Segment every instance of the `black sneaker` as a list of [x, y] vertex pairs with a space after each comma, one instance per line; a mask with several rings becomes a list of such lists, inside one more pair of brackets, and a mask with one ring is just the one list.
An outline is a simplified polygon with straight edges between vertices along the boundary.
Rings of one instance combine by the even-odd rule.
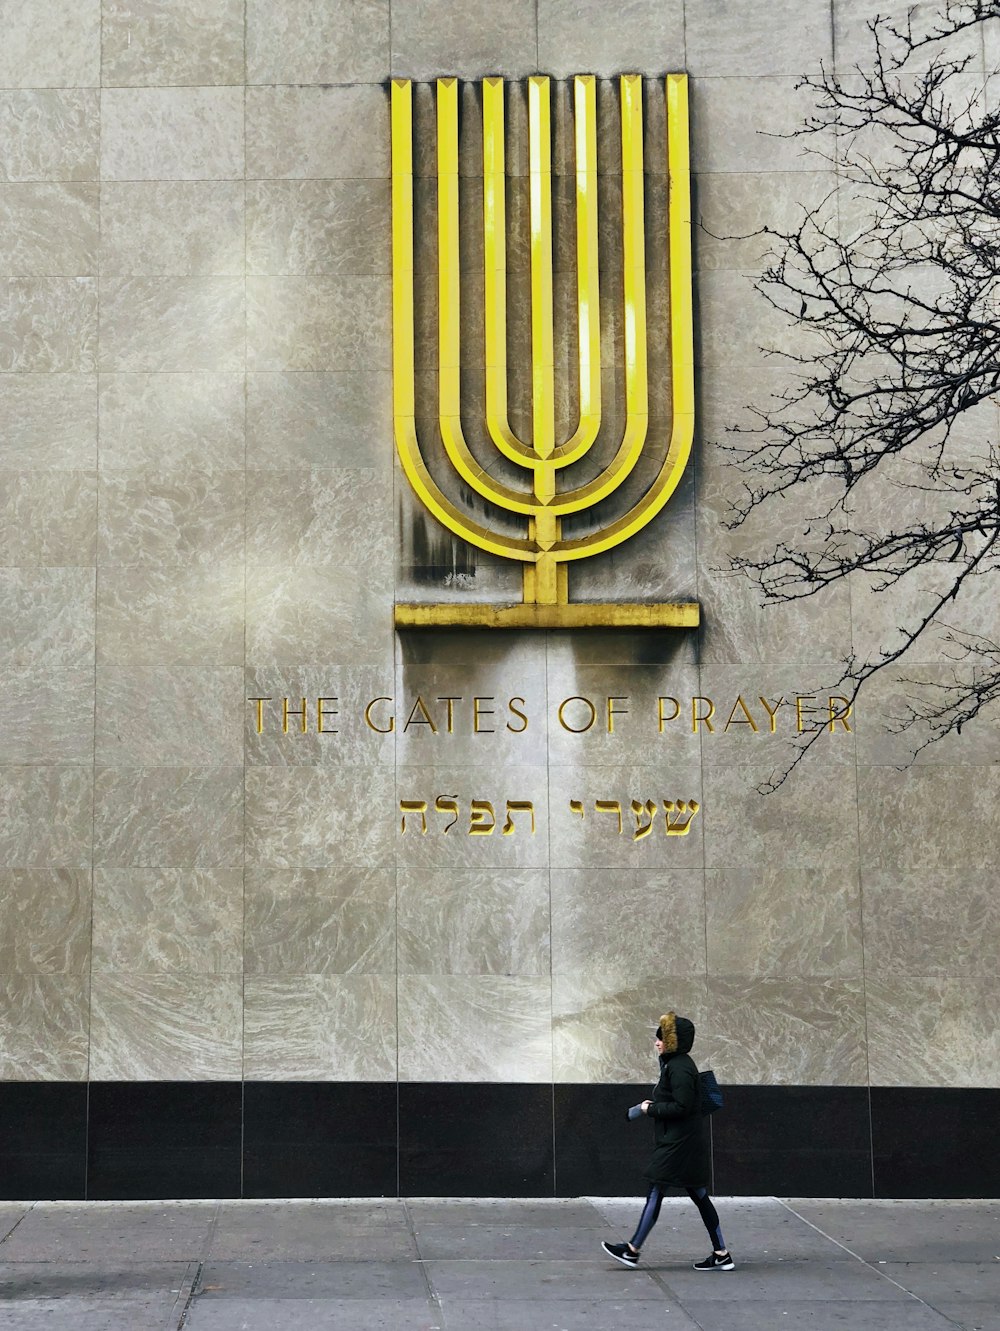
[[610, 1257], [624, 1265], [633, 1268], [637, 1266], [639, 1258], [639, 1254], [631, 1249], [627, 1243], [613, 1244], [606, 1242], [602, 1242], [601, 1247]]
[[713, 1251], [705, 1260], [693, 1264], [693, 1269], [703, 1271], [729, 1271], [735, 1268], [734, 1260], [728, 1251], [721, 1255]]

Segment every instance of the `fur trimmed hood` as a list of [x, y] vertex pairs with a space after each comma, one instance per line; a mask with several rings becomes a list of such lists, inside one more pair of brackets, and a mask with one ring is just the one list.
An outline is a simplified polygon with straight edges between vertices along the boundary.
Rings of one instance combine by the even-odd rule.
[[687, 1017], [680, 1017], [672, 1011], [660, 1016], [657, 1035], [663, 1042], [665, 1056], [677, 1052], [688, 1053], [692, 1047], [695, 1034], [694, 1024]]

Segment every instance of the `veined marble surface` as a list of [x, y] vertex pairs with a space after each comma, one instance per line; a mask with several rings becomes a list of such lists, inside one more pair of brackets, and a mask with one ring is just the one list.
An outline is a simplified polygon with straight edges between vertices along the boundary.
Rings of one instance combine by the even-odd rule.
[[[803, 73], [871, 67], [874, 0], [752, 3], [738, 21], [716, 0], [465, 0], [174, 0], [26, 0], [4, 7], [0, 89], [0, 1078], [588, 1082], [652, 1079], [655, 1019], [671, 1005], [696, 1020], [696, 1056], [730, 1083], [1000, 1086], [993, 969], [1000, 942], [997, 712], [907, 763], [906, 739], [890, 731], [910, 680], [941, 684], [950, 666], [940, 634], [870, 686], [850, 722], [820, 740], [775, 794], [760, 791], [796, 750], [793, 697], [834, 694], [844, 656], [877, 650], [934, 588], [931, 568], [884, 597], [858, 583], [766, 611], [730, 559], [785, 536], [780, 513], [726, 526], [740, 484], [724, 446], [749, 403], [789, 388], [791, 369], [759, 348], [803, 351], [809, 339], [753, 294], [766, 255], [762, 227], [783, 227], [829, 197], [845, 227], [858, 227], [863, 205], [842, 186], [827, 134], [806, 154], [793, 131], [810, 109]], [[522, 570], [444, 533], [414, 499], [393, 448], [389, 78], [415, 83], [416, 418], [422, 439], [436, 438], [439, 357], [434, 84], [438, 74], [460, 77], [462, 426], [476, 459], [498, 481], [525, 480], [490, 444], [484, 417], [481, 94], [474, 79], [506, 77], [510, 421], [532, 435], [527, 74], [597, 75], [602, 432], [583, 469], [607, 464], [624, 428], [620, 119], [616, 74], [644, 72], [650, 445], [618, 498], [631, 502], [654, 473], [672, 424], [664, 225], [668, 201], [664, 68], [690, 73], [698, 422], [694, 456], [664, 513], [628, 543], [569, 570], [574, 600], [699, 601], [703, 626], [696, 632], [393, 632], [393, 602], [518, 601]], [[573, 88], [552, 84], [555, 422], [565, 438], [579, 418]], [[868, 485], [857, 492], [858, 521], [925, 513], [927, 495]], [[954, 606], [956, 622], [996, 636], [999, 605], [985, 578]], [[966, 459], [1000, 428], [995, 402], [963, 421], [949, 445]], [[742, 696], [762, 724], [761, 698], [786, 698], [776, 732], [724, 720]], [[965, 47], [970, 91], [997, 60], [996, 37]], [[698, 801], [687, 835], [668, 835], [663, 801]], [[490, 521], [438, 458], [432, 465], [450, 499]], [[691, 720], [695, 699], [715, 704], [715, 733]], [[678, 717], [658, 725], [658, 699], [678, 699]]]

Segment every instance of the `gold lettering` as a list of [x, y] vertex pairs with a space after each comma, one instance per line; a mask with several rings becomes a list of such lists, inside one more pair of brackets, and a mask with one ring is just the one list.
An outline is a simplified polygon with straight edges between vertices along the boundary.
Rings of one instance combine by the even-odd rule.
[[507, 817], [502, 829], [502, 835], [512, 834], [515, 830], [515, 825], [513, 819], [513, 812], [530, 812], [531, 826], [531, 835], [535, 834], [536, 828], [534, 806], [532, 801], [516, 801], [506, 800], [506, 807]]
[[759, 699], [769, 718], [769, 730], [771, 734], [776, 733], [776, 715], [778, 710], [785, 702], [783, 697], [779, 698], [775, 704], [773, 709], [769, 706], [768, 702], [764, 697], [759, 695]]
[[[667, 836], [684, 836], [688, 834], [692, 822], [700, 808], [699, 802], [695, 800], [675, 802], [663, 800], [666, 825], [665, 831]], [[678, 816], [672, 819], [671, 814], [676, 812]]]
[[324, 709], [323, 704], [328, 702], [335, 703], [338, 701], [338, 697], [319, 697], [317, 700], [317, 733], [322, 734], [334, 734], [338, 733], [336, 728], [329, 730], [324, 729], [323, 723], [325, 719], [339, 714], [339, 708], [334, 708], [329, 712]]
[[[404, 726], [403, 731], [404, 735], [411, 725], [427, 724], [433, 734], [438, 734], [437, 728], [421, 698], [418, 694]], [[417, 716], [418, 711], [423, 715]]]
[[570, 811], [575, 814], [578, 814], [583, 820], [585, 816], [583, 802], [575, 799], [570, 799], [569, 803]]
[[[828, 712], [829, 718], [827, 727], [830, 733], [833, 733], [837, 720], [843, 725], [845, 732], [851, 733], [852, 728], [848, 723], [848, 719], [852, 714], [852, 705], [850, 700], [838, 695], [831, 695], [828, 699]], [[833, 705], [838, 702], [844, 704], [844, 710], [836, 711]]]
[[459, 806], [457, 800], [452, 797], [438, 796], [435, 801], [435, 809], [439, 812], [453, 814], [452, 821], [443, 828], [443, 833], [447, 834], [451, 827], [458, 821], [459, 813]]
[[[704, 723], [710, 734], [715, 732], [711, 720], [715, 712], [715, 706], [710, 698], [695, 695], [691, 700], [692, 722], [692, 733], [698, 733], [698, 723]], [[699, 715], [697, 705], [700, 701], [708, 704], [708, 712], [703, 716]]]
[[[728, 719], [724, 727], [723, 734], [727, 731], [732, 724], [748, 724], [754, 733], [758, 733], [758, 727], [741, 695], [739, 694]], [[744, 716], [741, 718], [736, 715], [738, 709], [742, 709]]]
[[462, 700], [462, 695], [457, 696], [448, 696], [438, 697], [437, 701], [444, 702], [447, 706], [447, 733], [450, 734], [454, 733], [453, 729], [454, 713], [454, 703]]
[[803, 715], [803, 703], [808, 702], [814, 702], [815, 698], [810, 695], [796, 695], [796, 708], [797, 732], [802, 733], [806, 728]]
[[494, 733], [492, 728], [482, 728], [479, 723], [482, 716], [490, 716], [494, 715], [494, 710], [490, 708], [481, 709], [479, 704], [496, 701], [493, 696], [474, 696], [473, 704], [474, 733]]
[[623, 831], [621, 806], [619, 801], [595, 800], [595, 811], [602, 813], [613, 813], [617, 814], [618, 830], [619, 836]]
[[[558, 719], [563, 728], [575, 734], [584, 733], [592, 727], [596, 720], [596, 709], [594, 705], [589, 699], [579, 696], [573, 696], [563, 700], [558, 709]], [[565, 719], [564, 710], [567, 704], [578, 702], [585, 704], [590, 713], [589, 720], [581, 727], [570, 726]]]
[[[636, 830], [633, 834], [633, 840], [637, 841], [652, 833], [653, 827], [653, 820], [657, 811], [656, 801], [650, 800], [643, 804], [636, 800], [631, 800], [631, 809], [636, 821]], [[646, 822], [641, 821], [643, 812], [646, 816]]]
[[249, 698], [248, 700], [256, 703], [256, 733], [260, 735], [263, 731], [263, 702], [272, 700], [270, 696], [266, 697], [257, 697]]
[[494, 809], [491, 801], [479, 800], [471, 800], [469, 835], [491, 835], [495, 829], [496, 822]]
[[508, 709], [511, 714], [519, 718], [524, 724], [520, 726], [514, 726], [508, 721], [505, 728], [513, 733], [522, 733], [527, 730], [529, 722], [526, 714], [513, 705], [518, 702], [522, 707], [525, 706], [525, 698], [516, 696], [508, 700]]
[[609, 696], [606, 700], [607, 714], [607, 734], [614, 734], [614, 717], [617, 715], [628, 715], [628, 709], [617, 709], [612, 705], [617, 702], [624, 702], [628, 701], [628, 697], [613, 697]]
[[[680, 704], [677, 699], [667, 696], [660, 696], [657, 701], [658, 733], [662, 734], [667, 723], [677, 718], [680, 712]], [[665, 703], [673, 703], [673, 712], [668, 716], [664, 714], [663, 707]]]
[[289, 708], [289, 698], [283, 698], [282, 711], [282, 725], [283, 733], [287, 734], [289, 730], [289, 715], [299, 716], [301, 720], [301, 733], [307, 733], [307, 699], [303, 696], [300, 708]]
[[402, 815], [400, 832], [405, 834], [407, 814], [419, 813], [421, 821], [421, 835], [427, 835], [427, 823], [426, 814], [427, 806], [426, 801], [404, 800], [400, 799], [399, 806]]
[[373, 721], [371, 717], [372, 708], [378, 703], [384, 701], [392, 703], [392, 698], [387, 696], [381, 696], [369, 701], [365, 708], [364, 715], [364, 719], [369, 728], [377, 733], [384, 734], [393, 733], [395, 726], [395, 720], [393, 715], [388, 718], [389, 725], [383, 728], [376, 725]]

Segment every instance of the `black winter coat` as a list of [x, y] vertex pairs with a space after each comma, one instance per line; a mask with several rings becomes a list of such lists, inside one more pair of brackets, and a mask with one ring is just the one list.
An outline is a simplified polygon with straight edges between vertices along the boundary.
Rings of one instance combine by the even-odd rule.
[[661, 1073], [647, 1114], [654, 1120], [654, 1152], [645, 1176], [649, 1181], [672, 1187], [694, 1188], [709, 1187], [709, 1157], [705, 1121], [700, 1112], [698, 1070], [688, 1051], [693, 1043], [694, 1027], [685, 1018], [677, 1020], [678, 1051], [660, 1056]]

